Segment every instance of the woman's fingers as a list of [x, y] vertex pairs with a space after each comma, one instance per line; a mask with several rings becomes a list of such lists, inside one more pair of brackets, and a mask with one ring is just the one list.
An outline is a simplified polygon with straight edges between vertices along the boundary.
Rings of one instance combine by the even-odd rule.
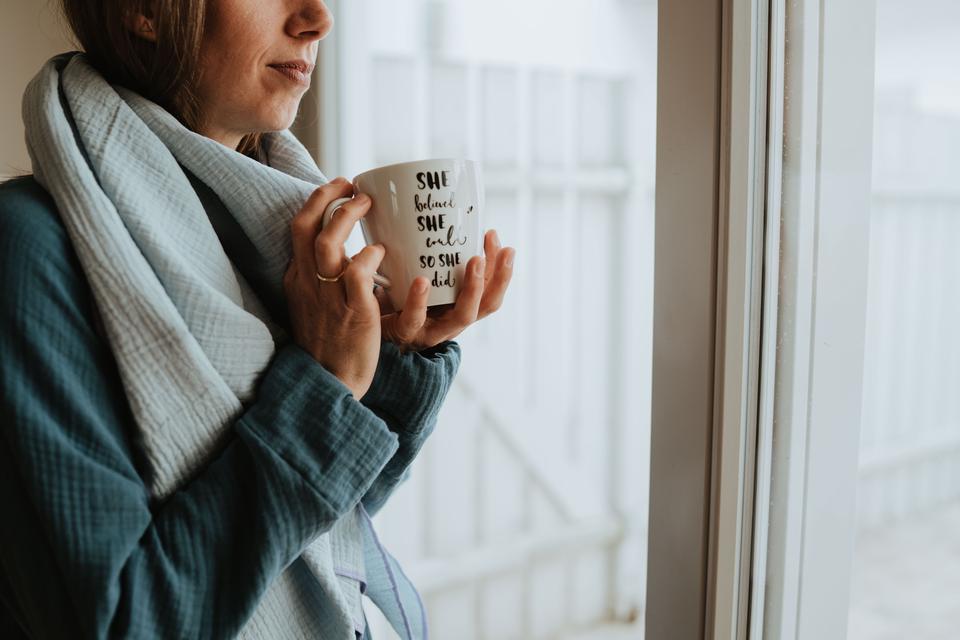
[[406, 301], [403, 305], [403, 311], [394, 316], [392, 324], [392, 336], [396, 342], [405, 343], [410, 343], [416, 338], [427, 319], [427, 300], [430, 296], [430, 283], [425, 277], [421, 276], [413, 279]]
[[385, 314], [382, 320], [384, 337], [400, 345], [433, 345], [456, 336], [471, 324], [499, 309], [512, 278], [515, 249], [508, 247], [501, 248], [495, 232], [487, 235], [485, 244], [486, 254], [494, 258], [492, 266], [484, 257], [475, 256], [466, 264], [465, 281], [454, 305], [437, 306], [428, 311], [429, 284], [424, 277], [418, 277], [411, 286], [403, 310], [398, 313]]
[[360, 194], [352, 200], [343, 204], [332, 217], [327, 225], [319, 232], [314, 241], [316, 265], [319, 273], [327, 277], [335, 277], [343, 267], [345, 253], [343, 247], [356, 223], [361, 218], [369, 211], [371, 203], [370, 197], [364, 194]]
[[330, 238], [331, 242], [337, 243], [341, 246], [346, 242], [356, 223], [361, 218], [369, 211], [372, 202], [369, 196], [363, 193], [359, 193], [353, 199], [337, 208], [327, 224], [320, 233]]
[[441, 336], [440, 340], [449, 339], [462, 331], [476, 320], [484, 287], [485, 258], [481, 256], [475, 256], [469, 260], [465, 272], [466, 280], [458, 295], [454, 307], [438, 318], [432, 328], [432, 333]]
[[490, 230], [485, 234], [484, 243], [484, 250], [486, 261], [486, 266], [484, 276], [484, 282], [489, 282], [493, 276], [496, 264], [496, 259], [501, 246], [497, 232], [494, 230]]
[[499, 309], [501, 305], [513, 273], [513, 262], [515, 255], [515, 249], [508, 247], [499, 251], [493, 274], [485, 286], [478, 313], [478, 319], [483, 318]]
[[367, 245], [360, 253], [355, 256], [346, 269], [343, 277], [346, 287], [346, 306], [355, 312], [373, 312], [375, 318], [379, 318], [379, 305], [373, 292], [373, 277], [385, 255], [385, 249], [381, 244]]
[[313, 278], [313, 274], [318, 270], [315, 256], [314, 241], [319, 232], [323, 214], [327, 205], [338, 198], [347, 196], [352, 193], [352, 185], [344, 179], [339, 178], [314, 191], [299, 212], [292, 218], [290, 223], [293, 259], [300, 274]]

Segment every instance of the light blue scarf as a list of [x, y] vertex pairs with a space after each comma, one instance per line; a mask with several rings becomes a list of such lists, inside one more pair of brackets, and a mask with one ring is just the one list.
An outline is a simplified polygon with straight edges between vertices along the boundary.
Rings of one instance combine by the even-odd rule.
[[[52, 195], [89, 282], [139, 430], [139, 440], [153, 471], [151, 493], [158, 499], [170, 494], [207, 460], [252, 397], [258, 380], [272, 358], [277, 331], [256, 294], [228, 259], [202, 205], [178, 162], [213, 189], [256, 248], [251, 260], [267, 289], [260, 294], [282, 300], [282, 278], [291, 254], [288, 224], [318, 185], [328, 182], [306, 150], [287, 130], [264, 135], [265, 162], [259, 162], [189, 130], [160, 106], [125, 88], [112, 86], [76, 51], [51, 58], [27, 87], [22, 104], [27, 141], [36, 180]], [[240, 636], [252, 638], [315, 638], [353, 640], [365, 630], [358, 579], [369, 584], [368, 593], [403, 639], [426, 638], [426, 626], [415, 590], [377, 540], [368, 517], [359, 506], [305, 548], [303, 554], [272, 583]], [[364, 539], [374, 579], [367, 580]]]

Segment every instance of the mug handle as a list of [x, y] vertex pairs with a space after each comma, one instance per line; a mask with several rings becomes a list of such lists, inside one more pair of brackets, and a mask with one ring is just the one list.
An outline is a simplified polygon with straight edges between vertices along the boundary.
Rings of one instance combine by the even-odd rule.
[[[336, 211], [346, 203], [352, 200], [352, 197], [343, 197], [335, 200], [329, 204], [325, 210], [321, 220], [321, 230], [329, 223]], [[392, 285], [389, 279], [379, 273], [375, 272], [373, 278], [375, 284], [385, 289], [389, 289]], [[347, 261], [351, 262], [350, 256], [345, 256]]]

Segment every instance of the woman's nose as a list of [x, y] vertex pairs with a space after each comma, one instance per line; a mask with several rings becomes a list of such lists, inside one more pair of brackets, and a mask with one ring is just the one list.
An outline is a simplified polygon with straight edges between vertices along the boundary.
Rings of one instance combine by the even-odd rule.
[[319, 40], [325, 37], [333, 27], [333, 16], [323, 0], [298, 0], [292, 4], [292, 11], [286, 25], [286, 32], [294, 38], [309, 40]]

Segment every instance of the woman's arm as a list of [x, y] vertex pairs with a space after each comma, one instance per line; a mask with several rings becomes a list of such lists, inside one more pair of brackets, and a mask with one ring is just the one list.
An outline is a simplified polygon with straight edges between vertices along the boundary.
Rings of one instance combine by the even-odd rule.
[[92, 297], [52, 204], [11, 193], [6, 185], [0, 189], [0, 399], [3, 435], [0, 441], [0, 496], [6, 509], [0, 535], [0, 564], [6, 584], [3, 602], [32, 637], [226, 637], [237, 634], [268, 585], [307, 544], [359, 501], [398, 448], [398, 439], [374, 413], [352, 398], [347, 387], [298, 347], [290, 345], [278, 352], [258, 391], [258, 400], [240, 417], [223, 449], [190, 483], [161, 503], [151, 501], [142, 475], [146, 472], [129, 439], [135, 429], [109, 347], [92, 328]]
[[399, 484], [408, 477], [410, 466], [436, 425], [437, 417], [459, 367], [462, 352], [457, 342], [447, 341], [420, 352], [401, 353], [397, 345], [385, 340], [381, 346], [379, 361], [372, 385], [361, 401], [380, 417], [398, 437], [399, 445], [398, 449], [362, 499], [364, 507], [371, 517], [382, 507]]

